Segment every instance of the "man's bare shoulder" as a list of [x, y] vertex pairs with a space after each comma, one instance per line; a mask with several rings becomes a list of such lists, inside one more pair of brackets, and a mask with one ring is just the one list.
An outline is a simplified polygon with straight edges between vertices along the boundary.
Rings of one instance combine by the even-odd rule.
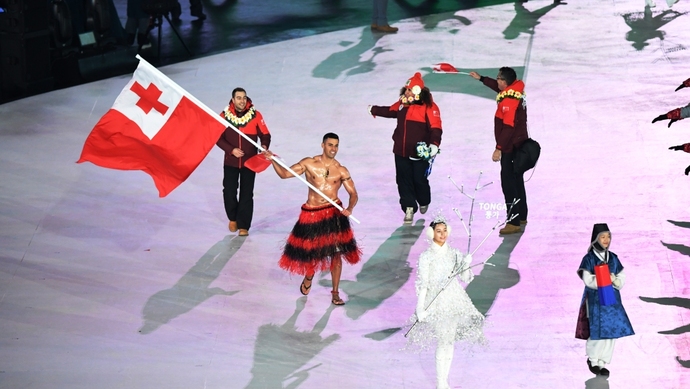
[[351, 175], [348, 169], [344, 166], [339, 164], [338, 167], [339, 170], [341, 175], [341, 178], [343, 181], [352, 179], [351, 178]]
[[300, 164], [307, 165], [311, 165], [315, 163], [316, 163], [316, 161], [315, 157], [304, 157], [301, 161], [300, 159]]

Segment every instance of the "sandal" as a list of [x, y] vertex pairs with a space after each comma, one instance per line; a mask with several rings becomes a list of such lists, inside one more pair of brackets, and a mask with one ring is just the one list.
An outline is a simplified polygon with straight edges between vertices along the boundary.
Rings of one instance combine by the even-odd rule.
[[339, 296], [339, 292], [337, 291], [331, 291], [332, 295], [332, 304], [337, 306], [344, 305], [345, 303]]
[[[313, 280], [314, 276], [313, 274], [311, 278], [310, 278], [306, 276], [305, 277], [302, 282], [300, 286], [300, 292], [305, 296], [309, 294], [310, 289], [312, 285], [311, 281]], [[305, 281], [310, 281], [310, 285], [308, 286], [305, 285]]]

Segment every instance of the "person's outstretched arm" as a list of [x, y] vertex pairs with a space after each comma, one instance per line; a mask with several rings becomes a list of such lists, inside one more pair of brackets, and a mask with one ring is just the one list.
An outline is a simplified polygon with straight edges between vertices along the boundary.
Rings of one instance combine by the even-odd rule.
[[[286, 179], [296, 177], [282, 166], [273, 158], [272, 158], [274, 154], [271, 151], [267, 150], [262, 153], [266, 158], [270, 159], [273, 167], [276, 172], [281, 179]], [[298, 162], [289, 168], [299, 175], [303, 174], [306, 170], [305, 163], [309, 158], [305, 158]]]

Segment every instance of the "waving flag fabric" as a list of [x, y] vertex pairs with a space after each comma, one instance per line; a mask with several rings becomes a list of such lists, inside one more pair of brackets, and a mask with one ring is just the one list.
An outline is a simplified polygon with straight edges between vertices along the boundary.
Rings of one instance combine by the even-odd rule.
[[433, 70], [436, 73], [458, 73], [458, 70], [452, 65], [448, 63], [439, 63], [434, 65]]
[[245, 163], [245, 167], [246, 167], [256, 173], [262, 172], [268, 168], [271, 164], [271, 160], [268, 159], [261, 154], [257, 154], [249, 158]]
[[89, 161], [101, 167], [124, 170], [141, 170], [151, 175], [161, 197], [165, 196], [187, 179], [214, 146], [222, 133], [228, 125], [223, 119], [147, 62], [140, 58], [140, 62], [132, 78], [119, 95], [111, 108], [97, 123], [86, 140], [78, 163]]

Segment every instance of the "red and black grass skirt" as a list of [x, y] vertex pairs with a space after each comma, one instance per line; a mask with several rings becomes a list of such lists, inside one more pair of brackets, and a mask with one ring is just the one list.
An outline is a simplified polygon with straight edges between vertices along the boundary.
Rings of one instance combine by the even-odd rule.
[[279, 266], [292, 273], [303, 275], [313, 274], [318, 271], [325, 271], [330, 269], [332, 259], [339, 255], [350, 264], [357, 264], [361, 259], [361, 251], [358, 247], [351, 228], [348, 217], [344, 216], [337, 208], [330, 204], [315, 207], [305, 204], [301, 208], [300, 216], [286, 242], [283, 254], [279, 261]]

